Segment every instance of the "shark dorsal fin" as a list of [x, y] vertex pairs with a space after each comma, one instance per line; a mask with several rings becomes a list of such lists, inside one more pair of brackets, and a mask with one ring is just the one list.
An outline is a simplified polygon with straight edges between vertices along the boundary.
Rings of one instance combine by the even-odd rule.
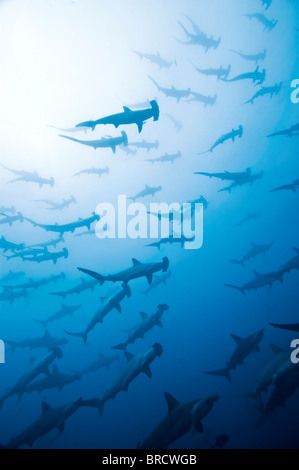
[[143, 312], [140, 312], [140, 314], [143, 320], [144, 319], [147, 317], [147, 314]]
[[234, 334], [231, 334], [231, 336], [236, 343], [239, 344], [242, 342], [242, 338]]
[[132, 259], [133, 265], [134, 266], [141, 265], [142, 263], [136, 259], [134, 258]]
[[125, 113], [129, 113], [133, 111], [128, 107], [126, 106], [123, 106], [123, 109]]
[[127, 362], [128, 362], [134, 358], [134, 355], [131, 353], [127, 351], [125, 351], [125, 356], [127, 360]]
[[47, 413], [52, 410], [52, 408], [49, 404], [44, 401], [41, 403], [42, 411], [42, 415], [46, 414]]
[[152, 378], [152, 375], [150, 367], [147, 365], [143, 367], [142, 372], [146, 374], [149, 378]]
[[283, 349], [278, 346], [274, 344], [270, 344], [270, 347], [273, 352], [275, 355], [276, 356], [282, 353], [282, 352], [286, 352]]
[[167, 402], [168, 408], [168, 414], [169, 414], [176, 408], [180, 405], [180, 404], [172, 395], [167, 392], [164, 392], [164, 395]]

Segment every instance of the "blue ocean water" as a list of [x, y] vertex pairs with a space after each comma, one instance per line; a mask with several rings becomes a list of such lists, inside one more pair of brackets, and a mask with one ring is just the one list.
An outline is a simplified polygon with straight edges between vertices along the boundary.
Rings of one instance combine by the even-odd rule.
[[[203, 246], [198, 250], [186, 250], [177, 245], [163, 245], [160, 250], [145, 246], [154, 240], [100, 239], [95, 235], [76, 237], [84, 228], [64, 235], [65, 242], [50, 251], [68, 250], [69, 258], [39, 263], [1, 257], [0, 278], [10, 271], [26, 273], [18, 281], [1, 282], [2, 287], [40, 279], [64, 272], [66, 278], [28, 292], [27, 297], [1, 303], [0, 339], [17, 341], [43, 336], [44, 328], [35, 320], [44, 320], [60, 310], [61, 304], [82, 306], [74, 315], [48, 324], [51, 336], [68, 339], [68, 344], [62, 347], [63, 357], [55, 362], [62, 373], [81, 372], [102, 353], [108, 357], [116, 352], [110, 348], [126, 339], [125, 331], [140, 322], [140, 312], [154, 313], [158, 304], [170, 305], [162, 318], [163, 328], [156, 327], [127, 348], [133, 354], [145, 353], [156, 341], [162, 345], [164, 353], [151, 364], [152, 379], [142, 374], [113, 400], [106, 402], [102, 418], [95, 409], [82, 407], [66, 421], [63, 434], [56, 429], [34, 442], [34, 448], [136, 448], [168, 413], [163, 392], [170, 392], [180, 403], [217, 394], [220, 398], [203, 422], [205, 434], [187, 434], [172, 444], [172, 448], [201, 448], [220, 434], [228, 434], [227, 448], [290, 448], [298, 446], [298, 391], [270, 416], [261, 421], [258, 406], [242, 396], [253, 389], [261, 372], [274, 356], [268, 344], [276, 344], [291, 353], [290, 343], [299, 333], [274, 329], [269, 323], [298, 323], [298, 271], [284, 274], [283, 281], [245, 295], [223, 284], [242, 285], [256, 277], [253, 271], [263, 274], [276, 271], [288, 260], [295, 256], [294, 247], [298, 247], [298, 194], [290, 190], [269, 192], [299, 178], [297, 135], [266, 136], [298, 124], [298, 105], [291, 101], [291, 82], [298, 78], [298, 30], [299, 8], [295, 0], [273, 0], [268, 9], [258, 0], [204, 0], [125, 1], [63, 0], [0, 1], [0, 27], [1, 85], [0, 128], [2, 146], [0, 176], [2, 210], [13, 206], [27, 218], [42, 224], [63, 224], [89, 217], [100, 202], [109, 202], [116, 207], [118, 195], [134, 196], [146, 186], [163, 186], [161, 191], [142, 200], [149, 207], [150, 202], [186, 202], [204, 196], [210, 204], [204, 211]], [[121, 352], [120, 360], [65, 387], [62, 391], [50, 390], [7, 398], [1, 409], [0, 444], [6, 444], [40, 417], [42, 400], [54, 408], [78, 399], [101, 398], [127, 364]], [[86, 345], [82, 339], [66, 335], [65, 330], [82, 332], [101, 303], [101, 298], [110, 294], [111, 282], [65, 299], [49, 294], [75, 287], [82, 278], [92, 279], [76, 270], [81, 267], [107, 275], [131, 267], [133, 258], [143, 262], [158, 262], [167, 255], [172, 277], [146, 296], [142, 292], [149, 286], [146, 278], [130, 281], [132, 296], [123, 300], [121, 314], [114, 309], [89, 335]], [[160, 117], [157, 122], [147, 121], [139, 135], [136, 125], [98, 127], [93, 131], [66, 134], [84, 140], [100, 139], [107, 135], [116, 137], [125, 129], [129, 142], [143, 141], [159, 142], [159, 149], [128, 154], [122, 149], [93, 149], [58, 137], [61, 132], [48, 126], [71, 129], [78, 123], [120, 112], [124, 107], [154, 99], [159, 103]], [[258, 353], [252, 354], [232, 374], [232, 385], [225, 378], [206, 375], [204, 371], [224, 368], [236, 346], [230, 333], [244, 337], [264, 327], [265, 334]], [[6, 363], [0, 365], [0, 396], [4, 394], [30, 366], [30, 358], [40, 359], [48, 352], [44, 349], [18, 349], [14, 352], [6, 345]], [[0, 225], [0, 235], [15, 243], [36, 244], [55, 238], [56, 234], [26, 221]], [[217, 192], [231, 183], [194, 174], [198, 172], [244, 172], [248, 167], [255, 174], [264, 171], [263, 178], [227, 192]], [[198, 73], [193, 66], [203, 69], [232, 66], [228, 80], [240, 74], [266, 69], [266, 80], [260, 85], [244, 80], [229, 82]], [[161, 87], [183, 89], [218, 98], [213, 106], [167, 97], [149, 80], [150, 75]], [[192, 32], [192, 25], [185, 15], [189, 16], [208, 37], [221, 38], [220, 44], [206, 52], [202, 46], [181, 44], [188, 39], [179, 23]], [[10, 181], [17, 177], [6, 168], [37, 173], [44, 178], [54, 177], [55, 186]], [[272, 243], [273, 247], [264, 255], [248, 261], [244, 267], [229, 262], [243, 257], [253, 244]], [[243, 136], [219, 146], [211, 153], [197, 155], [211, 147], [218, 138], [241, 125], [245, 128]], [[145, 59], [141, 60], [133, 51], [156, 54], [177, 63], [162, 69]], [[282, 82], [283, 86], [278, 95], [258, 97], [252, 104], [244, 104], [262, 87], [271, 87]], [[76, 203], [61, 210], [50, 210], [40, 200], [60, 201], [75, 196]], [[243, 15], [257, 13], [279, 21], [270, 32], [257, 20]], [[248, 62], [230, 50], [252, 54], [267, 51], [264, 62]], [[152, 163], [145, 161], [182, 151], [182, 157], [173, 163]], [[83, 169], [108, 167], [109, 175], [73, 175]], [[249, 213], [261, 213], [259, 217], [239, 227], [235, 226]], [[183, 125], [178, 132], [166, 113]], [[262, 398], [266, 402], [274, 386]]]

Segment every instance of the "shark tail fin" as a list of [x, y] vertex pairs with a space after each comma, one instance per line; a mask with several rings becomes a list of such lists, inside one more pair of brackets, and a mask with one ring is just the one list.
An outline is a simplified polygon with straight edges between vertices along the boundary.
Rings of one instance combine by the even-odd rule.
[[86, 332], [80, 333], [76, 333], [70, 332], [66, 330], [63, 331], [68, 335], [75, 337], [79, 337], [83, 339], [84, 343], [85, 345], [87, 341], [87, 334]]
[[243, 288], [242, 287], [236, 286], [229, 284], [224, 284], [225, 287], [233, 288], [233, 289], [237, 290], [243, 294], [245, 296], [246, 294]]
[[45, 328], [47, 324], [47, 320], [39, 320], [35, 319], [34, 321], [40, 324]]
[[105, 277], [100, 274], [93, 271], [92, 271], [82, 268], [79, 267], [78, 270], [96, 279], [100, 282], [100, 286], [101, 285], [105, 282]]
[[208, 375], [219, 376], [227, 378], [230, 383], [232, 383], [232, 380], [228, 369], [222, 369], [214, 371], [209, 371], [203, 372]]
[[116, 350], [120, 350], [125, 351], [126, 349], [126, 345], [125, 343], [121, 343], [112, 347], [111, 348], [111, 349]]

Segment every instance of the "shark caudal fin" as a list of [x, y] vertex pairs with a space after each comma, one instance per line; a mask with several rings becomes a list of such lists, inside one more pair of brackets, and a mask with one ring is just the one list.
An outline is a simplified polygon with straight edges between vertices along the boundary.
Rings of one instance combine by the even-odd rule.
[[48, 322], [48, 320], [39, 320], [35, 319], [34, 321], [42, 325], [43, 327], [44, 328], [45, 328]]
[[227, 287], [237, 290], [243, 294], [245, 297], [246, 295], [246, 294], [243, 288], [241, 287], [236, 286], [229, 284], [224, 284], [225, 287]]
[[204, 373], [208, 375], [219, 376], [227, 378], [230, 383], [232, 384], [232, 380], [228, 369], [220, 369], [222, 370], [210, 371], [205, 371]]
[[169, 266], [169, 259], [166, 257], [164, 257], [162, 261], [163, 261], [163, 266], [162, 271], [165, 272], [168, 270]]
[[90, 276], [96, 279], [100, 282], [100, 286], [101, 285], [105, 282], [105, 277], [100, 274], [93, 271], [78, 267], [77, 269], [81, 272], [82, 272], [89, 275]]
[[64, 330], [65, 333], [71, 336], [75, 337], [79, 337], [83, 339], [85, 345], [87, 342], [87, 334], [86, 332], [80, 333], [76, 333], [70, 332], [66, 330]]
[[156, 100], [152, 100], [150, 103], [151, 106], [153, 111], [153, 119], [154, 121], [158, 121], [160, 113], [159, 107], [157, 102]]
[[125, 351], [127, 346], [125, 343], [121, 343], [115, 346], [111, 347], [111, 349], [116, 350], [120, 350]]

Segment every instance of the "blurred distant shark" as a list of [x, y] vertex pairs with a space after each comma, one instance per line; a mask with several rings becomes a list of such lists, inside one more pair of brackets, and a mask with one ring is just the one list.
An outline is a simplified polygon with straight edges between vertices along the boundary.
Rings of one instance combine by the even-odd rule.
[[225, 377], [232, 383], [230, 372], [236, 369], [238, 365], [243, 365], [244, 361], [248, 356], [254, 352], [260, 352], [259, 345], [263, 338], [264, 334], [264, 330], [261, 330], [247, 337], [243, 338], [233, 334], [231, 336], [237, 345], [235, 350], [227, 364], [225, 369], [214, 371], [209, 371], [205, 372], [205, 374], [217, 376], [221, 376]]
[[253, 220], [255, 220], [261, 216], [262, 214], [262, 212], [258, 212], [256, 213], [247, 213], [247, 215], [238, 223], [233, 226], [236, 227], [243, 227], [244, 224]]
[[157, 140], [154, 142], [147, 142], [143, 139], [142, 141], [138, 142], [130, 142], [130, 147], [143, 148], [147, 150], [147, 152], [148, 152], [153, 149], [158, 149], [159, 145], [159, 143]]
[[204, 107], [210, 106], [214, 106], [217, 100], [217, 95], [211, 96], [207, 96], [200, 93], [192, 92], [191, 93], [192, 97], [185, 101], [188, 103], [192, 102], [194, 101], [199, 102], [204, 104]]
[[100, 352], [97, 359], [88, 366], [82, 371], [82, 375], [86, 375], [90, 373], [95, 372], [100, 369], [105, 367], [108, 371], [112, 363], [120, 360], [120, 358], [119, 354], [115, 354], [112, 356], [105, 356]]
[[206, 34], [201, 31], [193, 20], [188, 16], [184, 15], [192, 25], [194, 32], [192, 33], [185, 28], [181, 22], [178, 23], [185, 33], [187, 37], [187, 41], [185, 42], [177, 40], [179, 42], [186, 45], [197, 45], [202, 46], [205, 50], [205, 52], [212, 48], [217, 49], [221, 41], [221, 37], [217, 40], [212, 37], [208, 38]]
[[109, 169], [107, 165], [105, 169], [99, 168], [92, 168], [84, 169], [74, 174], [74, 176], [78, 176], [82, 174], [94, 174], [99, 176], [97, 177], [100, 177], [105, 174], [109, 175]]
[[45, 320], [34, 320], [39, 323], [45, 328], [48, 324], [61, 319], [68, 316], [72, 316], [76, 310], [77, 311], [78, 310], [83, 306], [81, 305], [68, 306], [63, 303], [61, 305], [61, 309], [57, 312]]
[[4, 285], [3, 287], [13, 290], [18, 289], [35, 289], [35, 290], [42, 286], [46, 285], [53, 282], [55, 283], [60, 279], [64, 279], [66, 274], [62, 272], [62, 273], [38, 280], [29, 279], [29, 281], [16, 285]]
[[47, 390], [53, 389], [57, 389], [58, 393], [62, 391], [64, 387], [80, 380], [81, 380], [82, 376], [81, 372], [69, 374], [61, 373], [58, 368], [56, 364], [54, 364], [52, 372], [50, 376], [44, 377], [29, 384], [25, 389], [24, 393], [29, 393], [36, 392], [41, 393]]
[[81, 268], [77, 268], [81, 271], [93, 277], [99, 281], [101, 285], [106, 281], [110, 281], [115, 282], [122, 281], [123, 283], [127, 283], [131, 280], [136, 279], [142, 277], [146, 277], [150, 286], [152, 282], [152, 278], [153, 274], [159, 271], [167, 272], [169, 265], [169, 261], [167, 257], [163, 257], [162, 262], [146, 263], [142, 263], [135, 259], [132, 258], [133, 266], [116, 274], [108, 275], [102, 275], [96, 272]]
[[294, 125], [287, 129], [279, 131], [269, 135], [267, 136], [270, 137], [284, 135], [289, 136], [287, 137], [299, 136], [299, 123], [295, 125]]
[[270, 20], [260, 13], [254, 13], [252, 14], [246, 14], [242, 15], [245, 16], [249, 18], [251, 21], [251, 19], [255, 19], [259, 21], [264, 27], [264, 31], [268, 30], [269, 31], [270, 31], [275, 27], [278, 22], [278, 20], [274, 21], [275, 20]]
[[20, 290], [22, 291], [15, 292], [8, 288], [3, 288], [5, 289], [1, 292], [0, 293], [0, 302], [4, 301], [8, 301], [11, 305], [17, 299], [28, 296], [28, 292], [24, 289]]
[[34, 201], [40, 203], [44, 203], [50, 206], [50, 207], [46, 208], [49, 210], [61, 210], [65, 208], [70, 206], [72, 203], [75, 204], [78, 202], [76, 200], [73, 195], [72, 197], [71, 195], [70, 199], [63, 199], [63, 201], [61, 203], [57, 203], [50, 200], [43, 199]]
[[47, 126], [49, 127], [58, 130], [62, 132], [73, 133], [80, 132], [84, 131], [83, 132], [87, 133], [88, 129], [87, 127], [83, 127], [77, 126], [70, 128], [61, 128], [50, 125]]
[[159, 285], [164, 284], [164, 286], [166, 285], [166, 281], [171, 277], [171, 272], [169, 269], [169, 271], [163, 274], [158, 275], [154, 276], [152, 283], [150, 284], [146, 290], [142, 292], [143, 294], [147, 296], [152, 290], [156, 289]]
[[53, 187], [55, 183], [54, 179], [52, 177], [48, 179], [40, 177], [36, 171], [34, 172], [29, 172], [17, 170], [14, 170], [5, 166], [5, 165], [1, 164], [2, 167], [7, 170], [18, 176], [18, 177], [13, 180], [9, 181], [9, 183], [13, 183], [19, 181], [29, 182], [36, 183], [41, 187], [44, 185], [49, 185]]
[[254, 72], [250, 72], [241, 74], [236, 76], [233, 78], [229, 79], [225, 78], [221, 78], [222, 81], [229, 82], [233, 82], [245, 80], [250, 80], [257, 85], [259, 84], [261, 85], [264, 81], [266, 77], [266, 71], [264, 68], [262, 72], [259, 71], [259, 67], [258, 65]]
[[69, 295], [77, 294], [78, 295], [85, 291], [90, 289], [93, 292], [96, 286], [99, 285], [99, 281], [95, 280], [93, 280], [87, 281], [86, 279], [82, 278], [81, 277], [81, 282], [77, 285], [65, 291], [59, 292], [52, 292], [49, 294], [59, 296], [64, 298]]
[[208, 76], [216, 76], [218, 81], [223, 78], [226, 79], [227, 79], [231, 69], [231, 68], [230, 64], [227, 68], [223, 68], [222, 66], [219, 68], [213, 68], [203, 69], [196, 67], [192, 62], [193, 67], [201, 74]]
[[60, 243], [64, 243], [65, 241], [63, 237], [64, 236], [59, 236], [58, 238], [49, 240], [47, 242], [43, 242], [31, 245], [26, 248], [33, 248], [40, 247], [47, 248], [52, 246], [55, 248]]
[[8, 215], [4, 213], [0, 213], [0, 215], [4, 217], [5, 218], [0, 219], [0, 225], [5, 224], [9, 224], [11, 227], [13, 223], [18, 221], [22, 223], [23, 223], [24, 219], [24, 218], [21, 212], [19, 212], [15, 215], [9, 216]]
[[84, 219], [80, 218], [76, 221], [71, 223], [59, 225], [60, 224], [50, 225], [40, 224], [28, 218], [24, 218], [34, 226], [37, 226], [47, 231], [57, 232], [58, 233], [62, 236], [65, 232], [69, 232], [73, 233], [77, 228], [85, 227], [89, 229], [90, 229], [91, 224], [95, 222], [100, 220], [100, 218], [94, 211], [91, 217]]
[[21, 277], [25, 276], [25, 272], [14, 272], [10, 270], [7, 275], [3, 276], [0, 280], [1, 283], [7, 283], [5, 282], [15, 281], [19, 279]]
[[264, 274], [261, 274], [255, 271], [254, 270], [255, 278], [242, 286], [236, 286], [229, 284], [225, 284], [226, 287], [229, 287], [239, 291], [245, 296], [247, 291], [253, 290], [257, 291], [261, 288], [268, 286], [271, 289], [274, 282], [278, 281], [283, 284], [283, 280], [284, 272], [281, 268], [280, 270]]
[[170, 154], [166, 153], [162, 156], [158, 158], [153, 159], [149, 159], [145, 160], [145, 161], [153, 163], [157, 163], [159, 162], [161, 163], [170, 162], [173, 164], [176, 159], [180, 159], [182, 157], [182, 153], [179, 151], [178, 153], [174, 154]]
[[0, 206], [0, 213], [11, 213], [12, 215], [15, 214], [16, 210], [14, 206], [7, 207], [3, 206]]
[[127, 199], [129, 199], [134, 201], [137, 199], [145, 197], [150, 195], [154, 197], [155, 193], [161, 191], [162, 189], [162, 187], [161, 186], [155, 187], [151, 187], [147, 185], [145, 185], [145, 189], [141, 191], [134, 196]]
[[110, 399], [114, 399], [116, 395], [122, 391], [127, 391], [130, 383], [138, 377], [142, 373], [146, 374], [150, 379], [152, 376], [150, 365], [156, 358], [162, 355], [163, 351], [162, 347], [159, 343], [155, 343], [149, 350], [144, 353], [139, 354], [135, 356], [125, 350], [125, 355], [127, 360], [127, 364], [113, 384], [106, 392], [102, 399], [92, 399], [83, 401], [83, 406], [93, 407], [98, 409], [100, 416], [102, 416], [105, 403]]
[[168, 393], [164, 393], [165, 398], [168, 406], [168, 413], [166, 417], [149, 435], [143, 442], [138, 445], [138, 448], [143, 449], [167, 449], [174, 442], [190, 431], [192, 438], [194, 431], [198, 431], [199, 433], [203, 433], [203, 428], [202, 421], [211, 411], [215, 403], [219, 398], [217, 395], [195, 400], [182, 404], [177, 401], [173, 396]]
[[41, 253], [36, 254], [31, 256], [23, 256], [22, 259], [23, 261], [27, 261], [41, 263], [41, 262], [52, 261], [54, 265], [55, 264], [56, 264], [58, 259], [63, 258], [67, 259], [69, 255], [67, 248], [63, 248], [63, 250], [59, 252], [50, 252], [47, 250], [45, 250]]
[[128, 144], [128, 140], [126, 132], [122, 131], [120, 137], [103, 137], [102, 139], [98, 140], [94, 140], [86, 141], [80, 140], [67, 136], [63, 135], [59, 135], [59, 137], [65, 138], [65, 139], [73, 141], [86, 146], [93, 147], [94, 149], [103, 148], [111, 148], [111, 149], [115, 155], [116, 149], [116, 147], [123, 144], [123, 145], [127, 146]]
[[252, 246], [250, 250], [245, 254], [241, 260], [231, 259], [230, 262], [234, 264], [239, 264], [245, 267], [245, 263], [251, 259], [252, 259], [262, 254], [265, 255], [267, 251], [269, 251], [273, 245], [273, 242], [269, 244], [260, 245], [253, 243], [251, 244]]
[[171, 121], [178, 132], [183, 128], [183, 125], [177, 120], [172, 116], [169, 114], [162, 113], [161, 115], [162, 115], [166, 117]]
[[292, 183], [281, 186], [274, 189], [269, 192], [275, 192], [285, 190], [291, 190], [292, 192], [296, 192], [297, 189], [299, 189], [299, 179], [295, 180]]
[[293, 270], [299, 270], [299, 248], [295, 248], [294, 246], [293, 250], [295, 251], [296, 255], [285, 263], [281, 267], [282, 272], [287, 273], [291, 272]]
[[105, 125], [109, 124], [113, 125], [117, 128], [121, 125], [136, 124], [138, 128], [139, 133], [142, 131], [144, 122], [152, 118], [153, 118], [153, 121], [158, 121], [159, 117], [159, 107], [157, 101], [154, 100], [149, 103], [151, 107], [146, 109], [133, 111], [125, 105], [123, 108], [123, 112], [105, 117], [94, 121], [86, 121], [77, 125], [80, 126], [91, 127], [93, 131], [96, 126], [101, 124]]
[[163, 68], [170, 68], [173, 64], [177, 65], [176, 60], [172, 61], [167, 61], [161, 57], [160, 53], [158, 51], [157, 54], [152, 54], [142, 53], [137, 51], [133, 51], [133, 53], [137, 55], [141, 60], [146, 59], [150, 61], [152, 63], [158, 66], [159, 66], [160, 71]]
[[256, 99], [263, 96], [270, 95], [270, 99], [271, 97], [272, 99], [273, 95], [278, 95], [282, 88], [283, 84], [282, 82], [279, 84], [277, 84], [271, 87], [261, 87], [261, 88], [251, 99], [244, 103], [246, 104], [250, 103], [253, 104]]
[[272, 0], [261, 0], [262, 2], [262, 6], [266, 5], [265, 6], [265, 9], [268, 10], [272, 2]]
[[186, 90], [179, 90], [172, 86], [172, 88], [165, 88], [160, 86], [153, 78], [149, 76], [149, 78], [154, 84], [157, 88], [157, 89], [168, 97], [174, 98], [177, 100], [177, 104], [182, 98], [188, 98], [191, 92], [191, 89], [189, 88]]
[[234, 50], [230, 49], [230, 52], [232, 52], [238, 55], [244, 59], [248, 61], [252, 61], [256, 62], [256, 64], [260, 61], [264, 61], [267, 53], [266, 48], [263, 53], [251, 54], [247, 54]]
[[26, 340], [18, 341], [13, 341], [5, 340], [5, 344], [9, 345], [14, 352], [18, 348], [23, 348], [36, 349], [45, 348], [50, 350], [57, 347], [64, 345], [68, 342], [66, 338], [62, 338], [60, 339], [52, 337], [48, 331], [46, 330], [43, 336], [38, 338], [31, 338]]
[[12, 251], [21, 251], [25, 249], [25, 243], [21, 243], [17, 244], [6, 240], [4, 236], [3, 235], [0, 239], [0, 249], [2, 249], [4, 253], [5, 252], [9, 250]]

